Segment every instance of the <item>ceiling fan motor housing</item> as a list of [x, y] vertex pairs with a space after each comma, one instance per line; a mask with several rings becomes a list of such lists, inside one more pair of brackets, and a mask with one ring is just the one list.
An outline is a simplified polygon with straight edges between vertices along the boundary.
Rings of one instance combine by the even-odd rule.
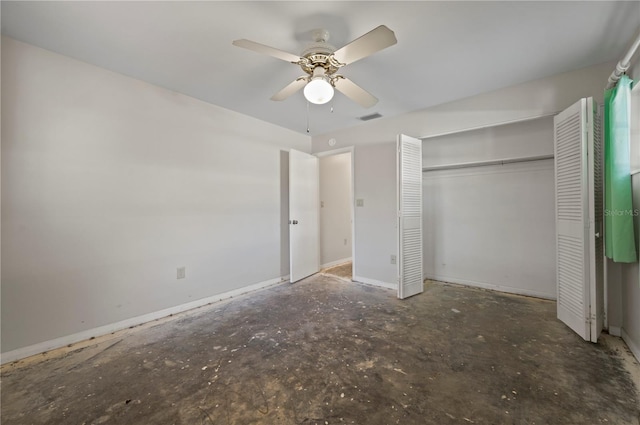
[[[313, 70], [317, 67], [322, 67], [328, 75], [334, 74], [343, 64], [340, 63], [333, 57], [332, 52], [326, 53], [322, 53], [312, 49], [311, 52], [303, 55], [300, 60], [299, 63], [303, 71], [310, 75], [313, 75]], [[305, 52], [311, 49], [306, 49]]]
[[334, 73], [343, 65], [333, 58], [332, 54], [336, 51], [335, 47], [327, 42], [329, 38], [329, 32], [324, 29], [317, 29], [310, 32], [314, 41], [308, 45], [303, 51], [301, 55], [300, 66], [307, 74], [312, 75], [315, 68], [320, 66], [324, 69], [326, 74], [330, 75]]

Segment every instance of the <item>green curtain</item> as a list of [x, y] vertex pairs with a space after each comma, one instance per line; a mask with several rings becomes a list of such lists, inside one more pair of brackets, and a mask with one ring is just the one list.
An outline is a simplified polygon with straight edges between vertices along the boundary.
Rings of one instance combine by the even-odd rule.
[[637, 261], [637, 256], [634, 235], [634, 213], [632, 203], [632, 191], [630, 171], [630, 101], [632, 80], [624, 74], [615, 87], [605, 91], [605, 182], [605, 250], [606, 256], [616, 262], [629, 263]]

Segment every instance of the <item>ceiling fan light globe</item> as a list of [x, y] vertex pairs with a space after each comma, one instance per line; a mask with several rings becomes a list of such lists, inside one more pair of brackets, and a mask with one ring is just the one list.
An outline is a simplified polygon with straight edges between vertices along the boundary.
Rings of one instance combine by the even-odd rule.
[[334, 90], [331, 84], [323, 78], [317, 78], [312, 80], [305, 86], [304, 91], [304, 95], [307, 100], [312, 103], [317, 104], [324, 104], [330, 101], [334, 94]]

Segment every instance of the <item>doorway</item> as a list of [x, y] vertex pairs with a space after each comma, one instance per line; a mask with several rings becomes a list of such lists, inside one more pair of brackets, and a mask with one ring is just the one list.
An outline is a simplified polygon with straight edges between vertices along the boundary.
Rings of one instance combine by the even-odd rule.
[[319, 161], [320, 203], [320, 261], [322, 272], [342, 279], [351, 281], [353, 276], [354, 262], [354, 200], [353, 147], [318, 153]]

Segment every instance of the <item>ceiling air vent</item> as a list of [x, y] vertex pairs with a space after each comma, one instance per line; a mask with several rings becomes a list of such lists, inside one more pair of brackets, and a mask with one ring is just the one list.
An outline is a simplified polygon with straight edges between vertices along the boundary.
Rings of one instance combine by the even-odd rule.
[[363, 116], [358, 118], [359, 119], [363, 121], [366, 121], [379, 118], [383, 116], [377, 112], [372, 114]]

